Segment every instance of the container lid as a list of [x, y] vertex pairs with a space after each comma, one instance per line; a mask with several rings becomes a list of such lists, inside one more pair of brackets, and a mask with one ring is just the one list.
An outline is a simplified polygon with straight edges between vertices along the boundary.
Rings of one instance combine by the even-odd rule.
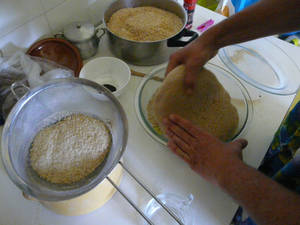
[[64, 36], [71, 41], [75, 42], [79, 42], [84, 41], [91, 38], [94, 34], [95, 33], [95, 29], [93, 24], [89, 22], [75, 22], [70, 24], [64, 28]]
[[236, 75], [251, 85], [266, 92], [279, 95], [290, 95], [296, 93], [300, 83], [300, 73], [299, 69], [293, 60], [281, 49], [266, 38], [264, 38], [259, 40], [247, 42], [237, 45], [228, 46], [220, 50], [218, 55], [223, 63]]

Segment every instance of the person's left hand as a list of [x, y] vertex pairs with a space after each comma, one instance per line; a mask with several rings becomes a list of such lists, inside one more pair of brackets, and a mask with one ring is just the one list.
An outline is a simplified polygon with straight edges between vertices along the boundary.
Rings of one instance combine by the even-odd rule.
[[180, 49], [171, 55], [169, 61], [166, 72], [166, 75], [176, 67], [182, 64], [185, 65], [186, 69], [184, 80], [184, 84], [188, 93], [192, 93], [200, 70], [206, 62], [212, 58], [216, 55], [218, 50], [214, 40], [215, 40], [212, 34], [206, 31], [202, 35], [192, 42], [183, 48]]
[[217, 138], [201, 129], [195, 126], [189, 121], [177, 115], [171, 115], [163, 121], [166, 129], [166, 133], [168, 137], [168, 147], [177, 155], [187, 162], [195, 172], [196, 172], [212, 183], [220, 183], [224, 179], [226, 179], [226, 174], [223, 172], [225, 167], [237, 165], [238, 163], [242, 163], [242, 149], [247, 146], [247, 141], [244, 139], [239, 139], [229, 143], [223, 142]]

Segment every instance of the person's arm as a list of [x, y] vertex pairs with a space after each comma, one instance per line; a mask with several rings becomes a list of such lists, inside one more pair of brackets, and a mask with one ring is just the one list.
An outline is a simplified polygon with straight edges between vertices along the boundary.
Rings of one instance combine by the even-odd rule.
[[210, 30], [210, 31], [215, 38], [215, 46], [218, 48], [233, 44], [247, 41], [266, 36], [288, 32], [300, 29], [300, 0], [291, 0], [287, 1], [277, 0], [262, 0], [257, 3], [249, 7], [221, 22]]
[[193, 170], [210, 182], [216, 184], [236, 200], [240, 205], [244, 207], [250, 216], [260, 225], [293, 225], [300, 224], [300, 196], [294, 193], [252, 168], [243, 163], [242, 158], [242, 149], [247, 146], [247, 140], [240, 139], [230, 143], [225, 143], [201, 129], [197, 128], [190, 122], [176, 115], [172, 115], [164, 121], [168, 138], [168, 147], [176, 154], [187, 162]]
[[276, 182], [254, 169], [241, 162], [230, 165], [224, 170], [225, 176], [224, 174], [223, 180], [219, 180], [220, 187], [233, 197], [239, 204], [245, 208], [251, 218], [255, 220], [258, 224], [265, 225], [279, 225], [283, 224], [288, 225], [300, 225], [300, 196], [297, 194], [290, 191]]
[[196, 40], [184, 48], [176, 52], [170, 57], [170, 61], [167, 70], [166, 74], [178, 65], [181, 64], [186, 64], [186, 69], [185, 83], [187, 87], [192, 88], [198, 71], [204, 64], [216, 54], [219, 49], [228, 45], [239, 43], [270, 35], [288, 32], [300, 29], [300, 0], [291, 0], [287, 1], [279, 0], [262, 0], [257, 3], [226, 19], [211, 28], [205, 32]]

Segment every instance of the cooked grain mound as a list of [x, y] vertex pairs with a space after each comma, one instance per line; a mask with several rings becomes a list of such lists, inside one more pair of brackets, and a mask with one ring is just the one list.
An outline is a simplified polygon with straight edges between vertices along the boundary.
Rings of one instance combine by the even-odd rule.
[[111, 32], [123, 38], [130, 40], [143, 42], [146, 41], [156, 41], [168, 38], [174, 35], [182, 29], [183, 23], [179, 17], [173, 13], [158, 8], [147, 6], [148, 7], [125, 8], [119, 10], [112, 15], [108, 23], [108, 27]]
[[37, 172], [39, 176], [52, 183], [61, 184], [69, 184], [80, 180], [92, 173], [102, 162], [109, 151], [111, 144], [111, 135], [109, 130], [103, 122], [97, 119], [81, 114], [73, 114], [73, 115], [66, 117], [62, 120], [41, 130], [35, 137], [30, 150], [30, 160], [32, 168]]
[[168, 75], [161, 86], [156, 91], [149, 102], [147, 108], [149, 121], [151, 122], [154, 129], [159, 133], [165, 129], [162, 122], [164, 118], [173, 113], [177, 114], [193, 122], [196, 126], [200, 127], [224, 141], [231, 139], [234, 135], [238, 125], [238, 114], [236, 108], [231, 103], [231, 99], [228, 93], [211, 72], [205, 69], [202, 69], [198, 77], [193, 94], [192, 96], [186, 95], [183, 83], [185, 71], [185, 67], [182, 65], [177, 67], [172, 71]]

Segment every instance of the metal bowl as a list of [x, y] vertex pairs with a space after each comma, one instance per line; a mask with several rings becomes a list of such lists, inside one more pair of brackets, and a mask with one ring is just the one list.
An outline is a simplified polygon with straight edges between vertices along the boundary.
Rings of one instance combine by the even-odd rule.
[[[231, 98], [231, 102], [236, 108], [238, 112], [239, 120], [239, 124], [234, 136], [228, 141], [232, 141], [242, 135], [246, 130], [252, 118], [253, 110], [253, 106], [252, 101], [248, 92], [244, 85], [231, 73], [223, 68], [211, 63], [207, 63], [204, 67], [212, 72], [227, 91]], [[163, 65], [158, 68], [152, 71], [148, 76], [144, 78], [137, 90], [135, 100], [135, 105], [136, 111], [139, 121], [149, 135], [155, 140], [164, 145], [167, 145], [167, 138], [163, 135], [159, 134], [153, 127], [148, 119], [147, 108], [148, 103], [158, 87], [162, 84], [162, 80], [164, 79], [166, 69], [166, 65]]]
[[[185, 29], [185, 26], [187, 22], [187, 17], [185, 9], [178, 3], [173, 0], [163, 0], [165, 1], [157, 0], [115, 0], [105, 11], [103, 21], [107, 31], [109, 47], [116, 57], [122, 59], [131, 64], [143, 66], [160, 64], [167, 61], [172, 53], [179, 49], [177, 47], [182, 47], [188, 44], [198, 37], [198, 33], [197, 32]], [[141, 7], [142, 6], [151, 6], [159, 8], [171, 12], [175, 14], [182, 19], [183, 25], [180, 31], [172, 36], [163, 40], [153, 41], [140, 42], [136, 41], [128, 40], [117, 35], [110, 31], [107, 24], [113, 14], [117, 11], [121, 9], [126, 8]], [[189, 40], [185, 41], [179, 39], [183, 37], [189, 37]]]
[[[125, 113], [122, 107], [118, 101], [107, 89], [96, 83], [84, 79], [69, 78], [65, 79], [58, 79], [37, 87], [31, 90], [19, 100], [10, 113], [7, 119], [3, 130], [2, 141], [2, 151], [1, 151], [3, 163], [10, 178], [24, 193], [40, 200], [51, 201], [67, 200], [86, 193], [98, 184], [109, 174], [119, 161], [126, 147], [128, 132], [127, 121]], [[67, 185], [58, 185], [52, 184], [42, 179], [31, 169], [29, 158], [29, 149], [33, 139], [39, 130], [56, 122], [61, 118], [72, 113], [83, 113], [103, 120], [109, 126], [112, 136], [112, 147], [104, 162], [91, 174], [86, 178], [73, 184]]]

